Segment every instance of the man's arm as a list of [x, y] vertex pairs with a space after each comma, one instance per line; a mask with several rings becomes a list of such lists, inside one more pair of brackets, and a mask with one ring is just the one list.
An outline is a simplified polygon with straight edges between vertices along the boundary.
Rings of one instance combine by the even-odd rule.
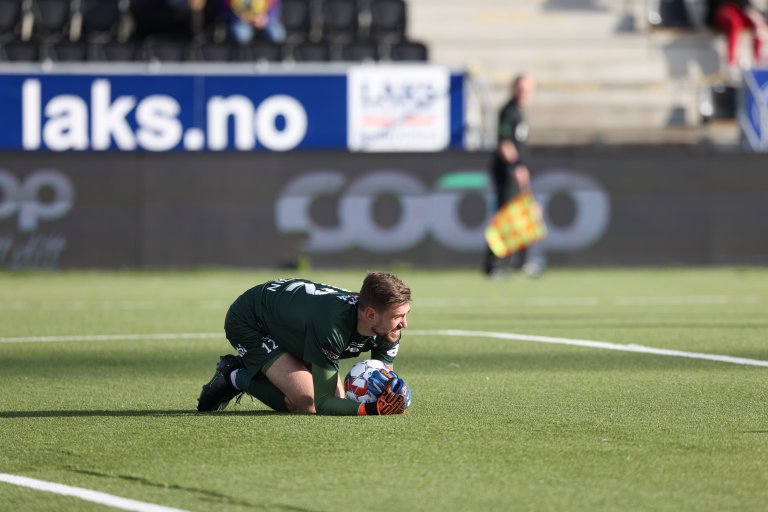
[[498, 151], [499, 155], [505, 163], [509, 164], [519, 161], [520, 155], [517, 147], [512, 139], [504, 139], [499, 142]]
[[336, 393], [339, 381], [338, 371], [324, 368], [317, 364], [312, 364], [312, 372], [316, 413], [323, 415], [358, 415], [359, 404], [353, 401], [337, 397]]

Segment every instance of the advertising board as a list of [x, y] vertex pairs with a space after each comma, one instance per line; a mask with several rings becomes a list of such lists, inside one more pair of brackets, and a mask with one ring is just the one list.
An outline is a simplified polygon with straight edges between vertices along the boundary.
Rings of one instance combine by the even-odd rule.
[[31, 73], [0, 71], [0, 117], [8, 128], [0, 131], [0, 151], [112, 151], [183, 152], [330, 150], [377, 151], [440, 151], [463, 146], [464, 97], [463, 75], [439, 66], [382, 65], [345, 67], [333, 72], [307, 74], [283, 71], [256, 73], [236, 67], [227, 72], [201, 74], [192, 70], [160, 73], [130, 72], [119, 73], [114, 70]]
[[[492, 212], [492, 194], [486, 169], [488, 154], [460, 152], [424, 153], [350, 153], [344, 152], [226, 153], [17, 153], [3, 153], [0, 168], [0, 268], [105, 268], [128, 267], [169, 268], [219, 265], [245, 267], [285, 267], [303, 258], [318, 267], [409, 265], [480, 267], [485, 247], [483, 233]], [[768, 264], [768, 248], [764, 219], [768, 217], [768, 179], [763, 155], [671, 149], [539, 149], [531, 160], [534, 193], [542, 206], [549, 236], [533, 247], [534, 256], [549, 265], [589, 266], [606, 265], [645, 265]]]
[[743, 99], [738, 117], [746, 142], [752, 150], [760, 152], [768, 152], [768, 69], [753, 69], [744, 71]]

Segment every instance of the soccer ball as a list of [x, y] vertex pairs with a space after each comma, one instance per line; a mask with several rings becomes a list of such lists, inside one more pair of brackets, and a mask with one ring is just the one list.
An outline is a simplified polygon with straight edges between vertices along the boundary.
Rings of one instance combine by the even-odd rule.
[[381, 361], [371, 359], [358, 362], [351, 367], [344, 380], [344, 386], [345, 398], [360, 403], [369, 403], [374, 402], [378, 399], [369, 388], [369, 378], [374, 371], [387, 368]]

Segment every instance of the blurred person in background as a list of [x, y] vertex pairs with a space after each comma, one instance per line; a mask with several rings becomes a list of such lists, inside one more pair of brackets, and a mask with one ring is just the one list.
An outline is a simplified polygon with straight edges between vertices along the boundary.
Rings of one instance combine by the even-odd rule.
[[240, 44], [247, 44], [255, 39], [264, 38], [276, 42], [281, 42], [285, 40], [286, 34], [281, 19], [281, 5], [280, 0], [220, 0], [226, 18], [228, 35], [234, 41]]
[[708, 0], [706, 19], [707, 24], [714, 29], [725, 34], [727, 43], [727, 61], [731, 78], [737, 78], [740, 64], [739, 45], [741, 33], [746, 29], [753, 33], [753, 62], [755, 66], [765, 65], [765, 45], [768, 41], [768, 26], [763, 13], [753, 6], [750, 0]]
[[[530, 102], [534, 94], [536, 85], [533, 77], [527, 74], [519, 74], [512, 82], [512, 96], [499, 112], [497, 145], [492, 157], [490, 172], [494, 187], [496, 212], [517, 194], [531, 192], [530, 174], [527, 164], [528, 152], [526, 142], [529, 130], [524, 114], [524, 109]], [[528, 249], [524, 248], [510, 256], [512, 268], [518, 269], [531, 276], [537, 276], [541, 271], [541, 267], [536, 263], [528, 260]], [[497, 277], [503, 274], [503, 260], [499, 258], [488, 248], [486, 252], [483, 268], [484, 273], [490, 277]]]

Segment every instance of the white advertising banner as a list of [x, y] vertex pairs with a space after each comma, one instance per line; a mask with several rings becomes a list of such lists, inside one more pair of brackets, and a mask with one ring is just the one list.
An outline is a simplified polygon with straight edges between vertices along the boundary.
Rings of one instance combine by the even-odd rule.
[[394, 65], [390, 66], [359, 66], [351, 68], [348, 73], [348, 150], [373, 152], [386, 151], [438, 151], [448, 148], [451, 142], [450, 95], [450, 73], [448, 69], [440, 66], [423, 66]]

